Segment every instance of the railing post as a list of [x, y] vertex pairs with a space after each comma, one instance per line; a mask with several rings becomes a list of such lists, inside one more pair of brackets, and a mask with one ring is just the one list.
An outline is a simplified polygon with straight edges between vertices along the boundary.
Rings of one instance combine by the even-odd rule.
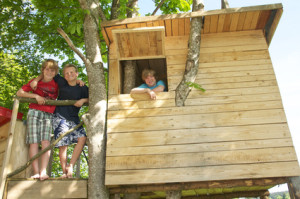
[[19, 107], [19, 100], [15, 98], [14, 102], [11, 119], [10, 124], [9, 132], [8, 133], [6, 149], [2, 165], [1, 177], [0, 194], [1, 198], [3, 197], [6, 180], [6, 179], [8, 172], [8, 166], [12, 150], [13, 136], [15, 129], [17, 118], [18, 111]]

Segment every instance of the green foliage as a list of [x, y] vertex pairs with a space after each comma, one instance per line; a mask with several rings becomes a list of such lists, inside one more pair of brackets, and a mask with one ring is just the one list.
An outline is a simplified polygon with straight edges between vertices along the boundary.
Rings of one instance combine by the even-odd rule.
[[[59, 155], [59, 148], [54, 148], [53, 151], [53, 155], [52, 168], [51, 177], [55, 178], [61, 176], [63, 172], [60, 164]], [[88, 178], [88, 165], [87, 161], [88, 157], [88, 150], [87, 146], [85, 146], [80, 156], [80, 178]], [[74, 150], [75, 145], [71, 145], [70, 147], [69, 145], [67, 152], [68, 162], [69, 162], [72, 156], [72, 154]], [[75, 166], [73, 171], [75, 175], [77, 165], [75, 165]], [[87, 157], [84, 156], [86, 155]]]
[[[0, 52], [0, 102], [0, 106], [7, 108], [12, 109], [13, 103], [13, 98], [18, 90], [25, 84], [29, 82], [29, 81], [32, 77], [38, 75], [33, 71], [29, 71], [28, 68], [18, 64], [15, 59], [14, 56], [8, 55], [2, 52]], [[24, 119], [28, 110], [28, 104], [21, 103], [19, 108], [19, 112], [25, 113], [24, 117]]]
[[[191, 6], [193, 2], [193, 0], [166, 0], [162, 6], [161, 7], [162, 14], [174, 14], [182, 12], [187, 12], [191, 10]], [[155, 0], [155, 5], [157, 6], [161, 1], [162, 0]]]
[[187, 85], [192, 88], [194, 88], [203, 92], [207, 91], [203, 88], [202, 87], [202, 86], [196, 83], [192, 82], [186, 82], [186, 86]]
[[287, 191], [285, 192], [279, 192], [271, 193], [269, 197], [271, 199], [290, 199], [290, 196], [288, 192]]

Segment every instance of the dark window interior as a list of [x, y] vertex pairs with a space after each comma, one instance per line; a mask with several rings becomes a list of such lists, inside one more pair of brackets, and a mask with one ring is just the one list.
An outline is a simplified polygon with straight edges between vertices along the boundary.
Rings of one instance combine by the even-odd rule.
[[[167, 79], [167, 74], [166, 59], [164, 58], [160, 58], [158, 59], [151, 59], [135, 60], [137, 69], [136, 72], [136, 78], [135, 87], [137, 87], [143, 83], [144, 83], [141, 77], [143, 69], [147, 68], [152, 69], [156, 71], [157, 81], [162, 80], [163, 80], [167, 87], [168, 84]], [[121, 61], [122, 71], [121, 70], [122, 75], [122, 79], [121, 82], [123, 82], [124, 71], [123, 70], [124, 64], [123, 66], [124, 61]], [[168, 91], [168, 88], [167, 89]]]

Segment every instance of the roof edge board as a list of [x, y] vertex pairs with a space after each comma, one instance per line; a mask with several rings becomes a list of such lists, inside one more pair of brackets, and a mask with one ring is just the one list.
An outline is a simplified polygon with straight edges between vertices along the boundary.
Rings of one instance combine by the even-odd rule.
[[113, 20], [100, 23], [102, 27], [106, 27], [125, 24], [135, 23], [151, 21], [162, 20], [180, 18], [191, 18], [205, 16], [223, 14], [227, 14], [243, 12], [252, 11], [269, 10], [282, 9], [283, 7], [282, 3], [277, 3], [279, 4], [271, 4], [255, 6], [244, 7], [232, 8], [213, 10], [206, 11], [192, 12], [187, 13], [171, 14], [165, 15], [151, 16], [137, 17], [133, 18], [121, 19]]

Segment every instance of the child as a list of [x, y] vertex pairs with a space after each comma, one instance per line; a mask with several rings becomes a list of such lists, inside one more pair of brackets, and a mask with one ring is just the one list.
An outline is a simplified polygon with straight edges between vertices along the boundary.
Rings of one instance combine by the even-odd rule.
[[[54, 134], [56, 139], [63, 133], [74, 127], [79, 124], [80, 121], [78, 115], [80, 109], [84, 103], [88, 102], [88, 86], [81, 86], [76, 83], [83, 84], [77, 81], [78, 74], [77, 67], [71, 64], [66, 64], [63, 69], [64, 79], [59, 75], [54, 76], [54, 80], [58, 83], [59, 89], [59, 93], [58, 100], [79, 100], [72, 106], [57, 106], [55, 112], [53, 122]], [[85, 144], [86, 138], [86, 132], [82, 126], [66, 136], [55, 145], [59, 147], [59, 153], [61, 165], [63, 172], [62, 178], [71, 178], [73, 174], [73, 169], [74, 165], [79, 157], [82, 150]], [[69, 164], [67, 164], [67, 151], [68, 145], [73, 143], [77, 143], [75, 147]], [[38, 76], [35, 81], [39, 81], [42, 77]], [[31, 87], [36, 87], [33, 83]]]
[[[26, 141], [29, 145], [29, 157], [31, 158], [37, 154], [38, 152], [39, 143], [41, 143], [42, 149], [47, 148], [50, 144], [52, 128], [52, 114], [55, 110], [55, 106], [49, 105], [45, 105], [45, 99], [50, 99], [55, 100], [58, 95], [58, 87], [57, 83], [53, 80], [54, 76], [58, 73], [58, 66], [57, 62], [52, 59], [48, 59], [43, 62], [41, 69], [41, 74], [43, 74], [43, 79], [37, 85], [37, 89], [35, 90], [31, 89], [30, 84], [31, 81], [18, 90], [17, 95], [18, 97], [35, 98], [39, 104], [33, 103], [29, 104], [29, 109], [27, 117], [27, 134]], [[41, 156], [41, 164], [39, 169], [39, 160], [37, 159], [33, 161], [32, 165], [34, 174], [30, 178], [45, 180], [49, 178], [47, 174], [46, 170], [49, 160], [50, 155], [50, 151], [48, 151]]]
[[157, 82], [156, 79], [155, 75], [155, 71], [151, 69], [144, 69], [142, 73], [142, 79], [145, 83], [136, 88], [134, 88], [131, 90], [131, 94], [134, 93], [148, 93], [151, 99], [155, 100], [156, 98], [156, 93], [154, 92], [161, 92], [166, 90], [166, 88], [165, 83], [161, 80]]

